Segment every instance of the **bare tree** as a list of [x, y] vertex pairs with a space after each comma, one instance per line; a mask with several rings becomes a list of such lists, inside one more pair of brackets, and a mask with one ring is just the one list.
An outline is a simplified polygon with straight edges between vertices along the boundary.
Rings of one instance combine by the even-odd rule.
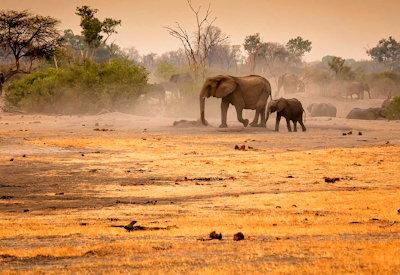
[[[7, 78], [17, 73], [29, 73], [32, 69], [32, 64], [34, 60], [45, 57], [51, 56], [60, 44], [60, 33], [56, 28], [60, 21], [48, 16], [33, 15], [27, 11], [0, 11], [0, 46], [5, 54], [11, 56], [15, 64], [11, 68], [6, 77]], [[21, 65], [21, 61], [26, 61], [27, 65], [24, 69]]]
[[206, 70], [208, 57], [212, 48], [221, 44], [229, 38], [222, 33], [220, 29], [212, 25], [217, 18], [211, 18], [211, 4], [209, 4], [207, 10], [203, 15], [201, 12], [201, 5], [196, 10], [193, 6], [191, 0], [187, 0], [187, 4], [194, 15], [196, 20], [196, 27], [194, 31], [194, 36], [192, 37], [186, 29], [177, 21], [175, 27], [165, 27], [169, 34], [175, 38], [179, 39], [185, 51], [188, 63], [197, 81], [200, 77], [204, 78]]

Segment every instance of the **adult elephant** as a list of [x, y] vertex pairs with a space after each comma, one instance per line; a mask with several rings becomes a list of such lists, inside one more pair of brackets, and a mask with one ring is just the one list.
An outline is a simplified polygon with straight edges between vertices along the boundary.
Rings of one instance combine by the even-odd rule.
[[385, 113], [385, 109], [380, 107], [375, 107], [377, 108], [370, 108], [366, 109], [356, 108], [352, 109], [346, 118], [349, 119], [371, 120], [385, 119], [386, 117]]
[[[242, 77], [237, 77], [226, 75], [218, 75], [218, 76], [207, 78], [202, 87], [199, 98], [200, 102], [200, 112], [202, 124], [207, 125], [204, 112], [205, 110], [205, 99], [212, 96], [222, 99], [221, 104], [221, 128], [227, 127], [227, 112], [230, 104], [234, 105], [236, 109], [238, 119], [246, 128], [249, 123], [249, 120], [243, 119], [242, 114], [243, 109], [251, 109], [256, 111], [253, 121], [250, 125], [254, 127], [266, 127], [265, 113], [266, 105], [269, 97], [271, 97], [271, 87], [269, 81], [262, 77], [261, 76], [253, 75]], [[259, 115], [262, 121], [258, 124]]]
[[297, 75], [293, 74], [287, 74], [287, 73], [280, 76], [279, 75], [278, 81], [278, 85], [277, 96], [278, 96], [281, 89], [283, 86], [284, 94], [289, 94], [301, 92], [305, 92], [305, 85], [304, 83]]
[[364, 82], [356, 81], [354, 81], [349, 83], [346, 89], [346, 98], [348, 97], [352, 98], [354, 94], [355, 95], [356, 95], [358, 99], [364, 99], [364, 94], [365, 90], [368, 94], [369, 95], [369, 99], [371, 99], [370, 88], [368, 84]]
[[337, 111], [337, 109], [333, 104], [329, 103], [313, 103], [307, 106], [308, 113], [309, 112], [310, 113], [312, 117], [336, 117]]

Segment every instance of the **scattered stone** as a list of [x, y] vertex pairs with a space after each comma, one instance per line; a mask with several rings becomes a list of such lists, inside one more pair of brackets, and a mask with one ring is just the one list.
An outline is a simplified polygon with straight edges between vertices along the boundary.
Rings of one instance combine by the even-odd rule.
[[273, 226], [277, 226], [277, 224], [275, 223], [273, 224], [271, 225]]
[[281, 209], [281, 206], [276, 206], [277, 209]]
[[291, 206], [297, 208], [297, 205], [294, 204]]
[[28, 209], [24, 209], [23, 212], [25, 213], [31, 211]]
[[348, 135], [352, 135], [352, 131], [350, 131], [346, 134]]
[[85, 156], [82, 152], [81, 156], [84, 157]]
[[340, 181], [340, 178], [336, 177], [333, 178], [329, 177], [324, 177], [325, 182], [328, 183], [335, 183], [336, 181]]
[[288, 178], [295, 178], [291, 175], [290, 175], [288, 176], [286, 177]]
[[245, 151], [246, 151], [246, 147], [247, 146], [243, 145], [238, 146], [240, 145], [235, 145], [234, 149], [236, 150]]
[[21, 157], [25, 158], [27, 156], [25, 154]]
[[397, 215], [398, 213], [400, 216], [400, 207], [397, 211]]
[[56, 193], [55, 195], [64, 195], [64, 192], [58, 192], [60, 193]]
[[237, 232], [239, 233], [234, 234], [233, 240], [235, 241], [239, 241], [244, 240], [244, 234], [241, 232]]
[[10, 160], [11, 162], [14, 161], [14, 158], [11, 158]]
[[83, 222], [79, 224], [81, 225], [79, 226], [85, 226], [89, 225], [85, 222]]
[[0, 197], [0, 200], [8, 200], [13, 199], [13, 196], [4, 195]]
[[222, 234], [220, 233], [216, 233], [216, 231], [212, 231], [209, 235], [210, 239], [215, 239], [222, 240]]
[[359, 134], [360, 136], [364, 134], [362, 132], [358, 132], [358, 136]]
[[347, 133], [342, 133], [343, 136], [347, 136]]

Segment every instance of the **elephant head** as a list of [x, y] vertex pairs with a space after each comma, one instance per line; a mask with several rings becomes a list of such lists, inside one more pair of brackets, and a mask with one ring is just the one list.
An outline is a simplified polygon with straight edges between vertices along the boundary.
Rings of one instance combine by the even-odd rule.
[[207, 121], [206, 121], [204, 112], [205, 110], [205, 99], [214, 96], [212, 97], [222, 98], [227, 96], [233, 92], [237, 88], [237, 84], [233, 77], [220, 75], [215, 77], [207, 78], [201, 90], [199, 98], [200, 102], [200, 110], [201, 120], [203, 125], [208, 125]]
[[286, 107], [288, 103], [287, 102], [284, 98], [279, 98], [281, 99], [278, 99], [270, 101], [267, 107], [266, 114], [266, 120], [268, 120], [270, 114], [274, 112], [279, 112], [283, 111]]

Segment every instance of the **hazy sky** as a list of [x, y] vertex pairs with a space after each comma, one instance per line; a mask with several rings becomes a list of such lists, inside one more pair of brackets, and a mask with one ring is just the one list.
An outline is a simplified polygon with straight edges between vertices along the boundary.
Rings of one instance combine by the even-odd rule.
[[[313, 45], [312, 52], [306, 56], [306, 60], [316, 60], [327, 54], [363, 59], [367, 58], [364, 49], [374, 46], [379, 39], [391, 35], [400, 40], [400, 0], [215, 0], [209, 1], [199, 0], [192, 0], [194, 5], [202, 5], [205, 9], [210, 1], [212, 8], [217, 19], [215, 24], [230, 36], [230, 41], [234, 44], [242, 44], [246, 35], [259, 32], [265, 41], [272, 41], [285, 43], [291, 38], [299, 35], [312, 41]], [[141, 54], [152, 52], [161, 53], [168, 50], [176, 49], [180, 46], [178, 41], [168, 35], [163, 26], [173, 25], [176, 20], [180, 22], [185, 26], [193, 27], [195, 22], [193, 17], [184, 0], [80, 0], [0, 0], [0, 9], [28, 9], [36, 13], [53, 16], [61, 20], [63, 29], [70, 28], [79, 33], [79, 19], [74, 13], [76, 6], [85, 4], [99, 9], [99, 18], [108, 17], [122, 19], [122, 26], [117, 35], [113, 37], [116, 43], [124, 47], [135, 46]]]

